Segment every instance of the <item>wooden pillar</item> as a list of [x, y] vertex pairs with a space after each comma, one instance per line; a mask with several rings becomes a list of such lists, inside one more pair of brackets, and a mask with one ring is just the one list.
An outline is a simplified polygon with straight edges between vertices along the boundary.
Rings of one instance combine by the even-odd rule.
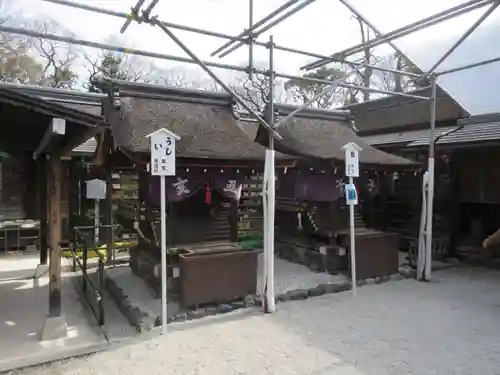
[[49, 269], [50, 278], [49, 285], [49, 317], [56, 317], [61, 316], [61, 261], [60, 252], [61, 230], [61, 214], [60, 209], [61, 187], [62, 170], [61, 165], [61, 159], [58, 157], [51, 157], [48, 161], [48, 191], [49, 235], [50, 260]]
[[451, 188], [448, 212], [450, 222], [449, 245], [449, 256], [456, 256], [460, 240], [461, 212], [461, 193], [460, 195], [461, 188], [460, 177], [461, 161], [460, 156], [455, 153], [451, 157]]
[[[139, 184], [138, 188], [139, 210], [139, 228], [141, 232], [145, 237], [150, 238], [149, 236], [150, 232], [148, 222], [149, 215], [148, 209], [149, 205], [149, 174], [145, 171], [141, 170], [139, 173]], [[151, 245], [140, 236], [139, 235], [139, 247], [142, 249], [146, 249]]]
[[48, 224], [48, 203], [47, 180], [47, 159], [43, 156], [38, 159], [37, 164], [38, 181], [37, 182], [37, 202], [39, 207], [38, 214], [40, 223], [39, 236], [40, 265], [46, 265], [48, 261], [48, 233], [49, 229]]
[[73, 157], [70, 162], [70, 180], [68, 184], [69, 216], [69, 220], [70, 238], [73, 238], [74, 234], [74, 227], [78, 225], [78, 218], [79, 204], [80, 192], [79, 188], [80, 186], [79, 182], [80, 176], [80, 163], [78, 158]]
[[106, 243], [107, 249], [106, 253], [107, 257], [107, 263], [110, 264], [114, 261], [113, 246], [114, 241], [113, 216], [113, 182], [111, 170], [110, 166], [107, 166], [105, 174], [106, 186], [105, 216], [104, 220], [106, 225], [110, 226], [105, 229], [106, 239]]

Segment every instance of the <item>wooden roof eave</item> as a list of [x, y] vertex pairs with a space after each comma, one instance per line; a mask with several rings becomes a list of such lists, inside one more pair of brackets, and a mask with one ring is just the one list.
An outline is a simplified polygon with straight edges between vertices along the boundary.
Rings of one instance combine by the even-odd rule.
[[22, 93], [16, 90], [0, 87], [0, 102], [10, 105], [24, 108], [37, 113], [51, 117], [62, 118], [69, 122], [75, 123], [81, 125], [88, 126], [105, 125], [105, 120], [103, 116], [95, 115], [75, 109], [44, 99], [34, 96]]

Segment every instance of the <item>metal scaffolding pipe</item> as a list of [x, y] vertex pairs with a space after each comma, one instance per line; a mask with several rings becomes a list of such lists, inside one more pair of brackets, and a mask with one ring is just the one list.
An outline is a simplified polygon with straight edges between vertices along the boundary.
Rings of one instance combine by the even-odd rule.
[[[65, 0], [42, 0], [44, 1], [88, 11], [126, 19], [131, 18], [130, 14], [110, 10], [86, 5]], [[217, 32], [209, 31], [188, 26], [171, 23], [170, 22], [160, 21], [164, 26], [175, 29], [214, 37], [223, 39], [227, 39], [237, 41], [248, 42], [248, 38], [240, 38]], [[315, 57], [321, 59], [327, 59], [331, 57], [311, 52], [303, 51], [283, 46], [275, 45], [274, 49], [310, 57]], [[422, 75], [402, 71], [370, 65], [367, 66], [370, 68], [376, 70], [396, 73], [417, 78]], [[347, 61], [342, 62], [355, 67], [364, 67], [365, 64]], [[267, 43], [265, 43], [254, 40], [252, 44], [262, 47], [267, 47]], [[183, 61], [175, 59], [176, 61], [192, 63], [191, 61]], [[217, 67], [216, 65], [208, 65], [210, 66]], [[215, 63], [208, 63], [211, 64], [217, 64]]]
[[309, 70], [317, 68], [331, 61], [343, 60], [347, 56], [363, 51], [364, 48], [372, 48], [398, 38], [411, 34], [415, 32], [437, 24], [455, 17], [469, 12], [473, 10], [478, 9], [493, 2], [495, 0], [472, 0], [470, 2], [451, 8], [405, 26], [387, 33], [380, 35], [375, 38], [364, 43], [362, 43], [331, 55], [327, 61], [317, 61], [306, 65], [300, 68], [302, 69]]
[[435, 175], [435, 138], [436, 116], [437, 84], [435, 75], [431, 72], [431, 79], [432, 89], [430, 105], [430, 123], [429, 146], [428, 169], [427, 203], [426, 215], [427, 213], [425, 232], [425, 262], [423, 271], [424, 273], [423, 281], [431, 281], [432, 263], [433, 228], [433, 209], [434, 197]]
[[[249, 45], [248, 54], [249, 52], [248, 59], [248, 75], [250, 80], [252, 81], [253, 79], [253, 57], [254, 43], [254, 39], [253, 35], [250, 35], [249, 40], [248, 47]], [[254, 14], [254, 4], [253, 0], [249, 0], [249, 30], [252, 30], [254, 26], [253, 16]]]
[[139, 12], [141, 8], [145, 1], [146, 0], [138, 0], [137, 4], [131, 10], [131, 14], [130, 16], [125, 22], [119, 32], [123, 34], [130, 25], [133, 20], [138, 18]]
[[420, 30], [424, 29], [442, 22], [483, 7], [491, 3], [496, 0], [471, 0], [469, 2], [453, 7], [400, 28], [379, 36], [364, 43], [359, 44], [336, 53], [330, 56], [329, 60], [325, 61], [318, 61], [307, 64], [301, 67], [302, 70], [308, 70], [315, 69], [332, 61], [342, 60], [346, 57], [362, 51], [366, 48], [372, 48], [377, 46], [413, 33]]
[[161, 29], [195, 62], [217, 83], [227, 92], [232, 95], [235, 100], [244, 108], [250, 113], [272, 134], [274, 138], [281, 140], [283, 138], [255, 111], [236, 93], [230, 88], [201, 60], [167, 27], [160, 21], [154, 18], [150, 20], [152, 25], [156, 25]]
[[[68, 43], [94, 48], [112, 51], [115, 52], [141, 56], [160, 59], [192, 64], [198, 64], [191, 59], [184, 57], [157, 53], [136, 49], [116, 46], [108, 44], [98, 43], [80, 39], [60, 36], [52, 34], [42, 33], [22, 28], [7, 27], [0, 25], [0, 32], [3, 32], [22, 35], [30, 37], [51, 40]], [[244, 72], [248, 71], [246, 67], [235, 66], [213, 62], [204, 62], [205, 65], [217, 68]]]
[[[121, 18], [126, 19], [134, 18], [129, 13], [119, 12], [113, 11], [108, 9], [91, 6], [71, 1], [63, 0], [42, 0], [47, 2], [79, 9], [102, 14]], [[223, 39], [246, 42], [248, 38], [240, 38], [222, 33], [200, 29], [198, 28], [162, 21], [161, 22], [167, 27], [184, 31], [191, 32]], [[265, 43], [261, 43], [259, 44], [265, 46]]]
[[142, 18], [149, 18], [152, 11], [157, 4], [158, 4], [159, 0], [152, 0], [152, 1], [148, 7], [143, 12], [141, 15]]
[[[373, 24], [357, 9], [349, 2], [346, 0], [338, 0], [346, 7], [357, 17], [371, 29], [376, 35], [376, 37], [382, 37], [384, 33], [380, 30]], [[408, 55], [407, 55], [396, 45], [392, 41], [388, 41], [389, 46], [393, 48], [400, 56], [404, 57], [407, 61], [411, 61]], [[398, 73], [398, 70], [393, 73]]]
[[[369, 68], [375, 70], [397, 74], [402, 74], [400, 75], [416, 78], [421, 78], [422, 74], [415, 73], [389, 68], [358, 62], [348, 61], [346, 60], [339, 63], [341, 63], [350, 66], [354, 68]], [[330, 59], [330, 57], [328, 56], [315, 53], [306, 52], [287, 47], [276, 45], [275, 48], [277, 50], [298, 54], [306, 56], [319, 58], [326, 59]]]
[[[374, 32], [380, 39], [384, 34], [381, 30], [372, 23], [357, 9], [347, 0], [338, 0], [349, 10]], [[400, 48], [390, 41], [386, 42], [398, 53], [406, 59], [411, 60]]]
[[[292, 9], [286, 13], [271, 22], [259, 30], [254, 32], [254, 36], [257, 37], [263, 33], [269, 30], [276, 25], [281, 22], [290, 17], [307, 6], [311, 4], [317, 0], [305, 0], [305, 2]], [[228, 55], [232, 52], [236, 50], [245, 44], [244, 42], [240, 42], [226, 51], [219, 55], [219, 58], [222, 58]]]
[[[264, 168], [265, 172], [264, 181], [264, 220], [265, 224], [264, 231], [265, 232], [264, 239], [264, 282], [263, 309], [265, 313], [272, 313], [276, 311], [275, 302], [275, 285], [274, 246], [275, 210], [276, 199], [275, 196], [276, 191], [275, 186], [276, 175], [275, 165], [274, 139], [270, 133], [268, 136], [268, 151], [266, 151], [266, 156]], [[268, 120], [271, 128], [275, 129], [274, 96], [274, 84], [275, 80], [274, 73], [274, 42], [272, 34], [269, 39], [269, 78], [268, 107], [269, 113]]]
[[[99, 43], [73, 38], [66, 37], [50, 34], [41, 33], [21, 28], [6, 27], [0, 25], [0, 32], [5, 32], [15, 34], [24, 35], [29, 37], [40, 38], [79, 45], [122, 53], [166, 60], [192, 64], [199, 65], [197, 61], [189, 58], [172, 55], [168, 55], [129, 48], [120, 47], [107, 44]], [[345, 84], [337, 84], [342, 87], [364, 90], [386, 94], [423, 99], [428, 99], [430, 98], [398, 92], [393, 92]], [[241, 72], [247, 72], [248, 68], [244, 67], [205, 61], [201, 61], [205, 66]], [[327, 84], [332, 84], [336, 82], [326, 80], [276, 73], [275, 75], [282, 78], [301, 80], [311, 82]], [[269, 71], [253, 69], [253, 72], [267, 76], [269, 75]]]
[[500, 62], [500, 57], [490, 59], [486, 60], [476, 63], [474, 63], [451, 69], [450, 69], [436, 73], [436, 76], [441, 76], [465, 70], [471, 69], [482, 66], [497, 62]]
[[498, 0], [489, 7], [486, 12], [484, 12], [479, 18], [456, 42], [433, 66], [419, 79], [423, 80], [435, 71], [438, 66], [444, 61], [464, 42], [481, 24], [485, 19], [489, 17], [494, 10], [500, 5], [500, 0]]
[[[245, 30], [236, 37], [241, 38], [247, 39], [250, 34], [254, 34], [255, 29], [263, 25], [277, 15], [295, 4], [301, 0], [290, 0], [270, 13], [259, 21], [249, 27], [249, 29]], [[234, 44], [234, 40], [231, 40], [211, 53], [211, 57], [215, 56], [223, 51], [227, 48]], [[249, 12], [252, 13], [252, 10]]]
[[[422, 100], [430, 100], [429, 97], [411, 94], [400, 92], [395, 92], [384, 90], [348, 84], [342, 83], [337, 83], [334, 81], [316, 78], [300, 76], [296, 76], [285, 74], [279, 73], [275, 73], [275, 76], [278, 77], [287, 79], [298, 80], [305, 82], [314, 83], [325, 84], [330, 85], [335, 84], [340, 87], [369, 92], [405, 97], [407, 97]], [[257, 70], [257, 72], [263, 74], [267, 73], [261, 70]]]
[[[214, 67], [236, 71], [262, 74], [269, 77], [270, 88], [269, 93], [269, 105], [273, 108], [273, 91], [276, 77], [326, 85], [336, 84], [340, 87], [357, 90], [404, 97], [420, 100], [430, 100], [430, 127], [427, 199], [425, 212], [427, 220], [422, 223], [422, 229], [425, 234], [425, 262], [423, 272], [419, 269], [423, 262], [419, 261], [418, 279], [431, 280], [432, 242], [434, 184], [435, 131], [436, 119], [437, 74], [431, 71], [432, 93], [430, 98], [410, 93], [394, 92], [311, 77], [302, 77], [274, 72], [274, 63], [273, 50], [277, 49], [306, 55], [310, 53], [274, 45], [272, 35], [269, 43], [263, 43], [252, 40], [252, 31], [256, 27], [250, 14], [249, 37], [245, 38], [228, 36], [224, 34], [164, 22], [143, 12], [142, 17], [106, 10], [62, 0], [44, 0], [50, 2], [119, 17], [132, 21], [143, 22], [157, 26], [169, 36], [191, 59], [186, 58], [118, 47], [97, 43], [34, 32], [30, 30], [0, 26], [0, 31], [16, 33], [34, 37], [50, 39], [92, 47], [162, 59], [196, 64], [201, 68], [259, 122], [269, 131], [269, 147], [273, 148], [275, 139], [283, 139], [272, 125], [276, 125], [273, 111], [269, 123], [254, 110], [236, 93], [227, 86], [209, 67]], [[270, 53], [269, 61], [270, 67], [268, 71], [223, 64], [210, 63], [202, 61], [172, 32], [171, 28], [212, 36], [239, 42], [239, 45], [222, 54], [226, 55], [247, 42], [252, 49], [252, 44], [269, 47]], [[473, 0], [442, 12], [440, 16], [435, 15], [386, 34], [382, 34], [375, 28], [351, 6], [351, 10], [355, 14], [378, 35], [375, 39], [347, 50], [351, 55], [358, 47], [358, 52], [392, 40], [486, 5], [495, 1], [497, 6], [500, 0]], [[273, 306], [267, 304], [274, 302], [273, 284], [274, 280], [272, 261], [274, 232], [274, 179], [274, 173], [269, 173], [270, 167], [274, 172], [274, 158], [273, 151], [267, 151], [266, 156], [265, 175], [268, 181], [267, 192], [271, 192], [269, 199], [271, 203], [266, 210], [265, 220], [269, 219], [265, 227], [270, 234], [266, 238], [267, 257], [270, 261], [265, 267], [268, 282], [264, 284], [269, 298], [264, 299], [264, 307], [270, 307], [267, 311], [273, 311]], [[499, 61], [500, 57], [463, 67], [441, 72], [441, 75]], [[297, 7], [266, 26], [256, 33], [263, 33], [284, 19], [297, 12]], [[318, 57], [324, 60], [308, 65], [317, 67], [340, 58], [338, 53], [328, 57]], [[471, 27], [457, 45], [473, 31]], [[340, 61], [350, 65], [355, 63], [344, 61], [345, 54]], [[384, 69], [394, 73], [407, 74], [399, 71]], [[303, 4], [310, 4], [315, 0], [305, 0]], [[447, 57], [446, 53], [436, 66]], [[345, 5], [350, 4], [345, 0], [341, 0]], [[158, 0], [152, 0], [155, 5]], [[291, 113], [296, 114], [298, 110]], [[423, 252], [419, 250], [419, 255]]]

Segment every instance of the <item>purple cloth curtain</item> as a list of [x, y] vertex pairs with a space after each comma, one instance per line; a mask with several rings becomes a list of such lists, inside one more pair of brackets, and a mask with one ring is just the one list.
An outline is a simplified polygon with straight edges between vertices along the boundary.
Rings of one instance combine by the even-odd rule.
[[[187, 173], [179, 173], [175, 176], [166, 178], [166, 190], [167, 200], [171, 202], [178, 202], [189, 198], [198, 192], [204, 185], [206, 180], [201, 176], [194, 173], [185, 172]], [[160, 205], [160, 177], [156, 176], [151, 176], [150, 183], [150, 196], [152, 203]]]
[[300, 200], [320, 202], [332, 202], [344, 196], [344, 191], [345, 179], [342, 175], [329, 173], [318, 174], [297, 173], [295, 180], [294, 192], [295, 198]]
[[358, 182], [357, 182], [360, 193], [367, 198], [373, 198], [379, 193], [380, 189], [380, 183], [379, 174], [371, 171], [368, 172], [361, 175]]
[[225, 197], [231, 200], [239, 200], [241, 196], [242, 185], [244, 181], [244, 177], [236, 173], [223, 173], [217, 174], [215, 173], [210, 176], [211, 187], [215, 189]]

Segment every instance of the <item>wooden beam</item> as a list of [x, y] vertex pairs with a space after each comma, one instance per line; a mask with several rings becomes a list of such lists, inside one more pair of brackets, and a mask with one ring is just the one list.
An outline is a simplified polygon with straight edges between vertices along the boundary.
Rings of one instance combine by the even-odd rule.
[[40, 264], [46, 265], [48, 260], [48, 229], [49, 231], [48, 222], [48, 202], [47, 179], [47, 171], [48, 171], [46, 158], [40, 158], [37, 163], [38, 182], [37, 197], [37, 202], [39, 206], [39, 211], [38, 211], [40, 223], [40, 227], [39, 231], [40, 235], [39, 240]]
[[61, 316], [61, 261], [60, 252], [61, 230], [61, 214], [60, 210], [61, 190], [62, 168], [60, 158], [52, 156], [48, 161], [48, 195], [49, 231], [49, 239], [50, 257], [49, 272], [50, 276], [49, 287], [49, 317], [56, 317]]
[[[66, 133], [65, 139], [59, 143], [57, 149], [53, 150], [52, 154], [62, 156], [70, 154], [74, 148], [78, 147], [89, 139], [95, 136], [105, 129], [104, 127], [100, 127], [95, 125], [90, 125], [86, 126], [70, 123], [71, 127]], [[79, 127], [79, 129], [74, 129], [74, 127]]]
[[54, 136], [64, 136], [66, 133], [66, 120], [58, 118], [53, 118], [48, 126], [44, 135], [40, 143], [33, 153], [33, 157], [36, 161], [39, 157], [46, 149], [50, 143]]

